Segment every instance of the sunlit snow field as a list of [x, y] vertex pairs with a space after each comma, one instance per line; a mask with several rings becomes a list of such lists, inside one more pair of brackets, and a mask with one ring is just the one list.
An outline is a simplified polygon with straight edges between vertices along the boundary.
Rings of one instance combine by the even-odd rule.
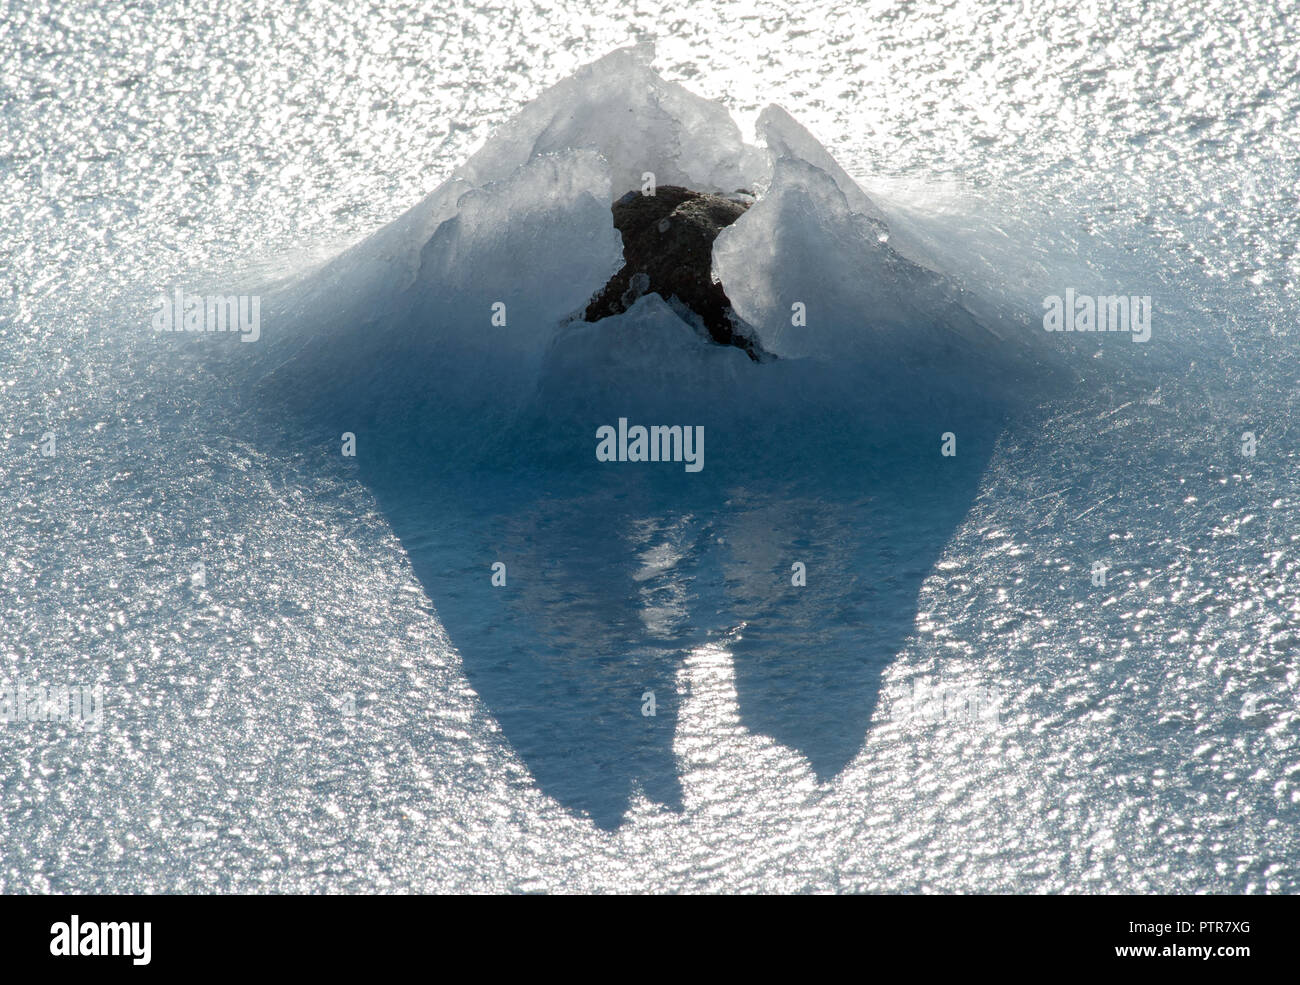
[[[1273, 3], [634, 4], [473, 7], [387, 3], [34, 4], [0, 2], [0, 483], [0, 684], [100, 685], [103, 721], [0, 723], [0, 892], [661, 891], [1300, 892], [1300, 363], [1296, 295], [1300, 280], [1300, 24]], [[704, 184], [754, 179], [759, 203], [719, 240], [715, 265], [739, 311], [769, 329], [793, 292], [810, 291], [810, 331], [766, 336], [785, 359], [766, 366], [701, 342], [653, 297], [612, 322], [563, 324], [619, 260], [606, 206], [650, 160]], [[640, 423], [705, 424], [707, 465], [699, 475], [594, 462], [594, 431], [628, 407]], [[1069, 289], [1153, 297], [1151, 340], [1044, 333], [1041, 300]], [[155, 297], [175, 289], [264, 296], [261, 339], [154, 332]], [[490, 139], [521, 112], [565, 114], [536, 98], [583, 67], [637, 41], [654, 41], [572, 95], [572, 117], [537, 158]], [[640, 131], [592, 108], [665, 91], [640, 63], [717, 106]], [[917, 713], [917, 691], [987, 697], [992, 715]], [[888, 219], [888, 242], [876, 241], [863, 199], [833, 176], [832, 157]], [[485, 304], [509, 297], [510, 330], [493, 332]], [[887, 259], [886, 248], [922, 261], [939, 281]], [[340, 455], [341, 432], [359, 433], [357, 458]], [[957, 458], [938, 455], [944, 431], [957, 434]], [[791, 586], [791, 562], [807, 564], [807, 587]]]

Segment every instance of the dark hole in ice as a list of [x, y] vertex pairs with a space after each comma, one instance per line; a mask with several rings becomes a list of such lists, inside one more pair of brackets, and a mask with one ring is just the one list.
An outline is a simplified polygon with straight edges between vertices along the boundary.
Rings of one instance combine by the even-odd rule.
[[748, 208], [747, 202], [735, 198], [703, 193], [677, 186], [659, 186], [653, 196], [630, 191], [612, 204], [613, 222], [622, 235], [625, 264], [590, 302], [583, 317], [591, 323], [626, 311], [642, 294], [655, 293], [690, 309], [715, 343], [739, 347], [755, 361], [774, 358], [746, 333], [723, 288], [712, 276], [712, 245], [719, 232], [737, 220]]

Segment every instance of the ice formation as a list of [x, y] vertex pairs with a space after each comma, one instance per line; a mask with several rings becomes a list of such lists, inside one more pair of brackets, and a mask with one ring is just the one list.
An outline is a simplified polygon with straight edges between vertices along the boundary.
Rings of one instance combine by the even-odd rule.
[[[635, 365], [614, 391], [622, 402], [693, 399], [688, 384], [715, 395], [709, 414], [735, 411], [779, 404], [797, 380], [806, 401], [882, 400], [887, 392], [937, 394], [943, 387], [986, 389], [990, 373], [1010, 371], [1005, 344], [968, 294], [946, 278], [911, 236], [885, 214], [806, 130], [775, 105], [759, 117], [761, 148], [747, 145], [726, 109], [656, 75], [650, 44], [615, 51], [559, 83], [528, 104], [459, 169], [406, 214], [277, 296], [276, 368], [263, 381], [297, 393], [299, 401], [372, 424], [428, 418], [441, 430], [461, 416], [465, 444], [481, 444], [473, 433], [577, 414], [610, 386], [609, 361]], [[647, 297], [593, 327], [581, 324], [582, 312], [622, 264], [622, 242], [611, 221], [611, 202], [648, 184], [723, 194], [752, 188], [757, 201], [713, 243], [713, 273], [723, 284], [747, 335], [782, 361], [814, 360], [821, 370], [755, 364], [744, 378], [730, 359], [706, 357], [713, 346], [705, 332], [681, 334], [681, 308]]]

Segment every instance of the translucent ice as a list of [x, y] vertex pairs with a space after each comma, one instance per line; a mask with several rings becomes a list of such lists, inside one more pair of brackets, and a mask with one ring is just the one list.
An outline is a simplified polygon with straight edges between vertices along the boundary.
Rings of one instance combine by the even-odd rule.
[[[691, 388], [725, 386], [704, 374], [735, 371], [729, 360], [704, 359], [709, 339], [697, 331], [675, 336], [667, 348], [644, 343], [644, 327], [685, 312], [673, 299], [577, 333], [571, 320], [622, 264], [621, 241], [609, 209], [615, 198], [670, 183], [731, 196], [742, 188], [759, 193], [755, 202], [714, 244], [713, 264], [745, 332], [773, 355], [827, 362], [817, 394], [837, 392], [826, 373], [853, 378], [853, 389], [878, 391], [905, 380], [910, 369], [925, 373], [924, 388], [946, 374], [985, 366], [1001, 343], [968, 294], [942, 276], [897, 219], [888, 218], [811, 134], [776, 106], [764, 111], [756, 128], [767, 149], [746, 145], [726, 109], [661, 79], [650, 66], [653, 48], [643, 45], [614, 52], [557, 84], [526, 106], [438, 188], [400, 218], [275, 298], [280, 316], [266, 321], [289, 328], [269, 335], [278, 350], [270, 380], [332, 416], [374, 423], [431, 419], [429, 430], [447, 431], [451, 419], [516, 428], [525, 417], [554, 413], [558, 393], [603, 391], [609, 353], [644, 364], [631, 378], [662, 381], [658, 391], [679, 402]], [[735, 392], [732, 406], [762, 404], [752, 387], [777, 385], [772, 371], [751, 367], [751, 393]], [[572, 351], [581, 339], [594, 347], [589, 360]]]
[[760, 133], [765, 134], [775, 164], [770, 188], [737, 222], [719, 235], [714, 246], [714, 267], [737, 311], [755, 330], [763, 347], [779, 356], [936, 362], [965, 349], [969, 353], [996, 341], [962, 304], [959, 289], [896, 249], [884, 214], [810, 135], [779, 108], [769, 107], [760, 119]]
[[743, 142], [738, 128], [723, 105], [698, 97], [677, 84], [665, 81], [651, 68], [654, 46], [648, 42], [611, 53], [544, 92], [498, 132], [459, 172], [474, 184], [501, 179], [517, 167], [539, 155], [574, 147], [594, 147], [607, 161], [615, 194], [642, 187], [645, 172], [653, 173], [657, 184], [678, 184], [701, 191], [725, 193], [758, 183], [766, 171], [763, 154]]

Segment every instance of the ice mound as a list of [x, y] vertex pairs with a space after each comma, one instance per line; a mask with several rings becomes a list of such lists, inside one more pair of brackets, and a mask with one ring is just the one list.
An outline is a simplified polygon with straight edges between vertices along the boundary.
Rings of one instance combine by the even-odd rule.
[[[259, 382], [292, 394], [317, 417], [344, 418], [352, 427], [428, 421], [435, 430], [461, 420], [464, 443], [478, 444], [473, 434], [517, 428], [523, 418], [556, 413], [555, 399], [600, 387], [610, 344], [656, 362], [640, 375], [662, 380], [661, 397], [701, 385], [698, 366], [734, 368], [731, 360], [702, 359], [712, 344], [705, 332], [665, 350], [639, 344], [633, 325], [663, 321], [658, 307], [615, 315], [585, 329], [574, 328], [585, 307], [623, 265], [621, 241], [610, 214], [613, 202], [648, 181], [717, 194], [753, 189], [757, 201], [713, 243], [713, 265], [747, 336], [781, 359], [818, 360], [824, 380], [802, 399], [847, 392], [914, 391], [951, 385], [954, 372], [978, 389], [987, 387], [1006, 347], [969, 294], [947, 280], [910, 236], [867, 195], [808, 132], [777, 106], [763, 112], [757, 130], [766, 148], [747, 146], [726, 109], [659, 77], [650, 66], [654, 48], [644, 44], [614, 52], [557, 84], [529, 104], [432, 193], [397, 220], [269, 300], [268, 334], [275, 368]], [[755, 364], [750, 387], [776, 386], [783, 373]], [[614, 340], [583, 355], [573, 350], [574, 339]], [[852, 374], [850, 387], [828, 385], [833, 374]], [[735, 399], [754, 403], [757, 394], [740, 392]]]
[[[727, 288], [736, 312], [757, 330], [757, 337], [768, 351], [784, 357], [852, 358], [865, 348], [875, 353], [892, 353], [897, 359], [931, 361], [983, 354], [999, 340], [962, 305], [961, 292], [945, 278], [896, 248], [885, 216], [812, 137], [779, 108], [769, 106], [758, 124], [775, 162], [770, 188], [738, 221], [720, 233], [714, 245], [714, 271]], [[796, 319], [794, 306], [803, 306]]]
[[724, 106], [694, 95], [678, 84], [665, 81], [653, 71], [654, 44], [647, 42], [611, 53], [543, 93], [503, 127], [457, 174], [475, 185], [506, 179], [519, 167], [536, 157], [579, 147], [595, 148], [607, 162], [610, 180], [616, 195], [641, 186], [645, 172], [654, 173], [657, 184], [675, 184], [706, 192], [728, 192], [760, 182], [767, 170], [764, 154], [743, 142], [739, 129]]

